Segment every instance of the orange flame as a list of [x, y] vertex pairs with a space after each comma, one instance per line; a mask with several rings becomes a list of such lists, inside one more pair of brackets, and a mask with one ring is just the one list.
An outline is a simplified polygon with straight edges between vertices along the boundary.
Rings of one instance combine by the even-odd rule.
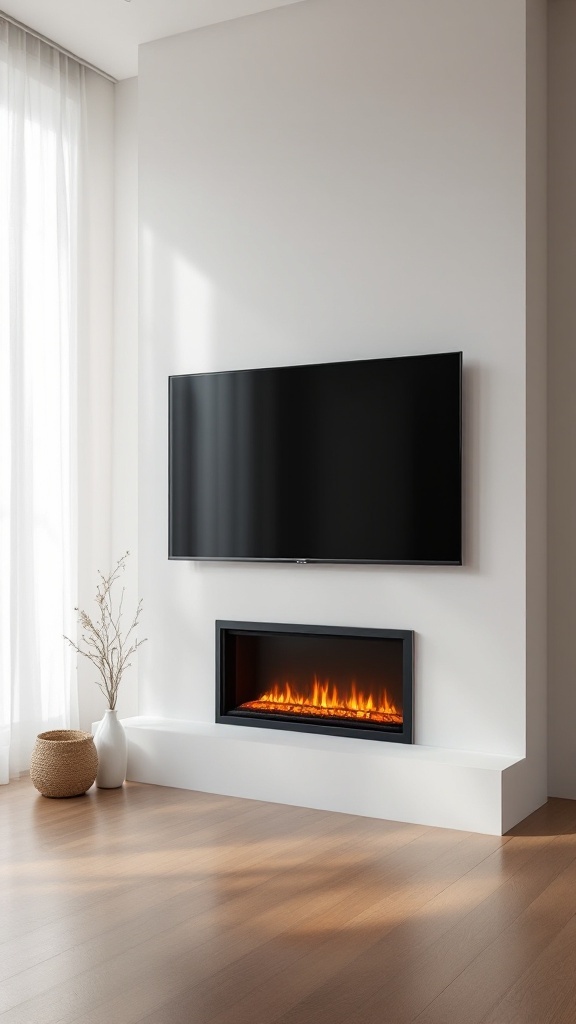
[[282, 688], [276, 683], [256, 700], [239, 705], [241, 709], [327, 717], [335, 717], [389, 724], [402, 724], [403, 715], [389, 699], [385, 689], [378, 700], [370, 693], [366, 695], [358, 691], [354, 680], [348, 692], [342, 695], [336, 686], [327, 681], [321, 684], [315, 675], [311, 692], [306, 694], [298, 692], [289, 682], [285, 682]]

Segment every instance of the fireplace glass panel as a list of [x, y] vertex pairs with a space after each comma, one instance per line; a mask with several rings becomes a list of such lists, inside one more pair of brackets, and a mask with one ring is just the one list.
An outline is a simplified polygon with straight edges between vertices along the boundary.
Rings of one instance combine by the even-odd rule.
[[292, 627], [277, 631], [270, 629], [225, 629], [219, 641], [217, 720], [244, 724], [358, 735], [369, 734], [371, 738], [394, 738], [411, 743], [411, 634], [407, 631], [393, 635], [389, 632], [364, 630], [311, 633], [312, 627]]

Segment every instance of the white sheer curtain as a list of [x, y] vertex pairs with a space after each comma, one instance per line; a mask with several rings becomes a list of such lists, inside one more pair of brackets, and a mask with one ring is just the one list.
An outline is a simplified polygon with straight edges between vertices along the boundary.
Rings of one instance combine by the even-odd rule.
[[0, 18], [0, 783], [26, 769], [36, 734], [46, 729], [73, 727], [78, 723], [75, 661], [61, 637], [75, 634], [76, 574], [76, 409], [77, 246], [80, 154], [84, 104], [84, 70], [79, 64]]

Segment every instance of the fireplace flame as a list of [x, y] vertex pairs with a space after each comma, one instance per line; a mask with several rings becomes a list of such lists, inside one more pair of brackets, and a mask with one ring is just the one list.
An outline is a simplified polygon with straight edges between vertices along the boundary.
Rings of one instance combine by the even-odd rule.
[[402, 724], [403, 719], [402, 712], [397, 709], [384, 690], [377, 700], [372, 693], [366, 694], [357, 691], [356, 682], [352, 682], [348, 692], [341, 694], [337, 686], [327, 681], [321, 683], [315, 675], [311, 692], [306, 694], [298, 692], [290, 682], [285, 682], [282, 688], [277, 682], [257, 699], [240, 705], [240, 709], [293, 714], [302, 714], [308, 716], [335, 717], [358, 721], [391, 724]]

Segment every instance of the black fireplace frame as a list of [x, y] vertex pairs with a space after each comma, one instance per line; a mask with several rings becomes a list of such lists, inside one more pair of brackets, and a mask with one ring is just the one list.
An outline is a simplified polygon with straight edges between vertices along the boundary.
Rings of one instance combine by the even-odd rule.
[[[414, 631], [317, 625], [216, 620], [216, 698], [215, 721], [224, 724], [325, 734], [402, 743], [413, 743]], [[403, 724], [401, 728], [379, 725], [368, 728], [341, 722], [294, 720], [279, 716], [240, 713], [236, 711], [226, 711], [225, 697], [226, 679], [226, 663], [225, 648], [226, 636], [231, 633], [239, 633], [256, 636], [268, 633], [302, 635], [365, 637], [373, 639], [393, 639], [402, 641], [402, 654]]]

